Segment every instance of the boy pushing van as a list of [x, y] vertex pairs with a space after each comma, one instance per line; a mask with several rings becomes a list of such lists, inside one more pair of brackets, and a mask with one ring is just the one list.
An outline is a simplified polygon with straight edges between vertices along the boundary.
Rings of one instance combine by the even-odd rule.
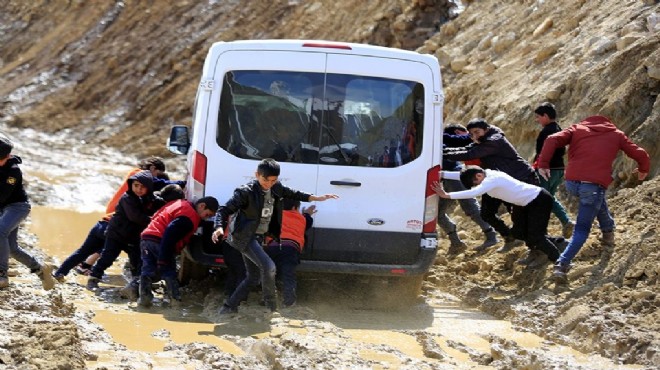
[[224, 314], [237, 312], [240, 302], [246, 298], [250, 288], [257, 285], [261, 276], [263, 300], [267, 307], [272, 311], [277, 311], [275, 279], [276, 268], [274, 263], [262, 248], [262, 244], [265, 236], [270, 236], [277, 240], [280, 239], [282, 226], [282, 200], [286, 198], [305, 202], [320, 201], [339, 198], [336, 194], [314, 195], [294, 190], [281, 184], [278, 180], [280, 173], [279, 163], [273, 159], [268, 158], [261, 161], [258, 166], [255, 175], [257, 179], [234, 190], [233, 196], [227, 201], [225, 205], [220, 207], [216, 215], [215, 228], [212, 238], [213, 243], [219, 243], [224, 235], [225, 223], [229, 222], [229, 231], [227, 237], [227, 242], [242, 253], [246, 266], [246, 276], [234, 292], [224, 303], [219, 313]]

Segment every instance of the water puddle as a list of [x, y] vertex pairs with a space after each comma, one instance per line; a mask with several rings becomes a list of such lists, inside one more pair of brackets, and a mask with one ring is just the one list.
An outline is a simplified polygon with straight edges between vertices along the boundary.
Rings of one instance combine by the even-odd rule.
[[[415, 333], [426, 333], [451, 359], [452, 363], [475, 368], [482, 368], [463, 350], [449, 343], [459, 343], [472, 351], [491, 354], [491, 345], [487, 336], [492, 335], [511, 340], [523, 349], [541, 351], [558, 360], [591, 368], [623, 368], [602, 357], [583, 354], [568, 347], [555, 345], [534, 334], [514, 330], [510, 323], [472, 309], [462, 307], [456, 299], [442, 293], [408, 310], [396, 311], [363, 310], [347, 308], [340, 305], [305, 299], [298, 303], [314, 311], [315, 320], [328, 322], [341, 329], [347, 336], [348, 343], [367, 344], [359, 349], [360, 357], [394, 368], [403, 366], [402, 357], [396, 353], [439, 365], [443, 363], [427, 357]], [[93, 321], [103, 326], [115, 341], [132, 350], [151, 353], [161, 366], [167, 363], [167, 353], [161, 352], [168, 343], [202, 342], [217, 346], [221, 351], [238, 356], [245, 355], [242, 349], [221, 336], [228, 335], [258, 339], [272, 337], [273, 330], [268, 320], [246, 318], [211, 324], [203, 315], [202, 294], [197, 294], [188, 302], [184, 300], [181, 306], [171, 308], [156, 306], [148, 310], [138, 309], [135, 304], [116, 298], [117, 289], [125, 284], [121, 269], [126, 258], [123, 254], [108, 272], [102, 284], [107, 289], [99, 296], [79, 287], [85, 285], [86, 277], [69, 274], [66, 285], [75, 284], [82, 293], [74, 301], [80, 311], [95, 311]], [[103, 215], [98, 212], [83, 213], [73, 210], [35, 206], [31, 214], [30, 231], [39, 236], [39, 246], [59, 263], [71, 253], [83, 241], [92, 225]], [[104, 349], [98, 347], [100, 364], [107, 354]], [[324, 286], [315, 285], [314, 292], [324, 291]], [[395, 352], [378, 349], [393, 347]]]

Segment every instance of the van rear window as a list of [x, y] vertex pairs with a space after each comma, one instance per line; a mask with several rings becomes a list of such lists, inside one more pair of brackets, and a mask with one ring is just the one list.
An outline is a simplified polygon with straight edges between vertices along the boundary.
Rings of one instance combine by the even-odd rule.
[[239, 158], [252, 159], [274, 158], [279, 161], [330, 165], [388, 167], [397, 167], [416, 160], [422, 149], [424, 85], [416, 82], [353, 75], [274, 71], [233, 71], [226, 73], [223, 83], [219, 111], [217, 142], [221, 148]]

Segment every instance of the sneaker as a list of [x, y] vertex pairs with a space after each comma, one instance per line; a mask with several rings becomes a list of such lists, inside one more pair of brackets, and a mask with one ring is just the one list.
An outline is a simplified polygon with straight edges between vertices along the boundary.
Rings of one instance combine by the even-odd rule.
[[528, 251], [528, 254], [524, 257], [518, 260], [517, 263], [521, 265], [529, 265], [536, 261], [541, 255], [544, 259], [546, 257], [543, 253], [535, 249], [533, 249]]
[[543, 253], [539, 251], [535, 259], [528, 264], [527, 265], [529, 268], [534, 269], [542, 267], [549, 263], [550, 261], [547, 256]]
[[64, 275], [60, 273], [54, 272], [52, 276], [58, 283], [64, 283], [65, 281], [65, 275]]
[[226, 304], [223, 304], [218, 313], [220, 315], [225, 315], [229, 314], [238, 313], [238, 309], [230, 306]]
[[45, 290], [49, 290], [53, 289], [55, 285], [55, 281], [52, 274], [53, 272], [53, 266], [48, 264], [43, 264], [36, 272], [37, 276], [41, 279], [43, 288]]
[[562, 236], [567, 239], [571, 239], [574, 230], [575, 224], [575, 222], [571, 221], [569, 221], [562, 225]]
[[122, 299], [127, 299], [131, 301], [137, 301], [139, 294], [138, 292], [139, 288], [139, 283], [136, 283], [132, 281], [119, 290], [119, 294]]
[[568, 284], [568, 273], [572, 266], [573, 265], [567, 264], [562, 264], [561, 262], [557, 262], [554, 266], [553, 273], [553, 280], [554, 280], [556, 284]]
[[91, 291], [95, 291], [99, 289], [99, 285], [100, 279], [96, 277], [90, 276], [87, 282], [86, 287], [87, 289]]
[[451, 243], [448, 249], [447, 254], [450, 255], [456, 255], [461, 253], [467, 249], [467, 245], [463, 242], [462, 241], [458, 243]]
[[505, 236], [505, 243], [503, 246], [496, 250], [497, 253], [506, 253], [515, 248], [522, 245], [523, 241], [522, 240], [518, 240], [511, 236], [507, 236], [506, 238]]
[[5, 271], [0, 271], [0, 289], [6, 288], [9, 286], [9, 282], [7, 274]]
[[484, 242], [480, 245], [474, 248], [475, 251], [480, 252], [485, 250], [495, 245], [499, 242], [497, 235], [494, 229], [490, 228], [489, 230], [483, 232], [486, 238]]

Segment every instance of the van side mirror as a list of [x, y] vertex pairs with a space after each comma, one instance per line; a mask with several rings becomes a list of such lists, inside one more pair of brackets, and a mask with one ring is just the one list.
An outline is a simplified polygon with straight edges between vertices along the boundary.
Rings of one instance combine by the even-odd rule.
[[183, 125], [176, 125], [171, 128], [171, 132], [166, 144], [169, 151], [175, 154], [187, 154], [189, 150], [190, 146], [190, 142], [189, 131], [188, 127]]

